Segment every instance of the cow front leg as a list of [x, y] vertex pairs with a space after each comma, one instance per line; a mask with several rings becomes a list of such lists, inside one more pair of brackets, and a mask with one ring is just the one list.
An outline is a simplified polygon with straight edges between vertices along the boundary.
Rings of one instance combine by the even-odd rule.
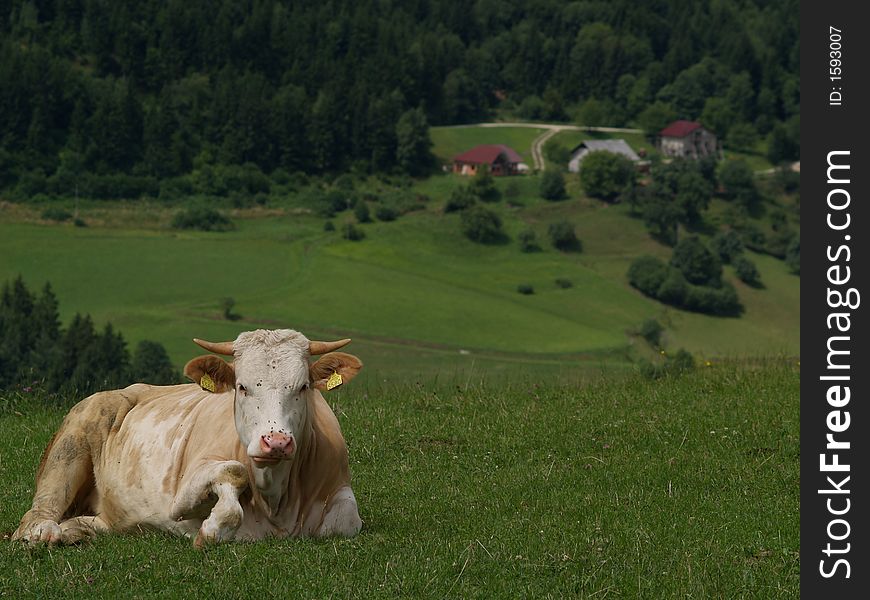
[[246, 467], [237, 461], [207, 462], [197, 469], [177, 493], [170, 509], [170, 518], [177, 521], [207, 517], [201, 524], [194, 541], [195, 547], [201, 547], [208, 543], [217, 543], [232, 540], [242, 523], [243, 511], [238, 498], [247, 488], [249, 484]]
[[337, 491], [328, 501], [324, 511], [323, 521], [316, 535], [322, 537], [329, 536], [352, 537], [360, 531], [362, 524], [358, 511], [358, 506], [352, 490], [349, 486], [344, 486]]

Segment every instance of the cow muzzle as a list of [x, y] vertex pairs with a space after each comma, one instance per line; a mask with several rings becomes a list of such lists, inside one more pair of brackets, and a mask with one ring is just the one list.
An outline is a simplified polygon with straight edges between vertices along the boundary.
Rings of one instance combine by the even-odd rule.
[[296, 447], [295, 439], [293, 435], [288, 435], [273, 432], [267, 435], [262, 435], [260, 438], [259, 448], [262, 454], [258, 456], [251, 456], [252, 460], [261, 464], [272, 464], [292, 458], [295, 453]]

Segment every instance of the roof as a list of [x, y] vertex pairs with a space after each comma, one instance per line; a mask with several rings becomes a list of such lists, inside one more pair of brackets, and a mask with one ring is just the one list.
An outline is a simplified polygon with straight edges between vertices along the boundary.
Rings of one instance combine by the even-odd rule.
[[623, 139], [613, 139], [609, 140], [586, 140], [574, 148], [571, 152], [572, 158], [581, 148], [586, 148], [590, 151], [597, 151], [602, 150], [625, 156], [633, 161], [639, 161], [640, 157], [636, 153]]
[[499, 155], [504, 154], [507, 162], [514, 163], [522, 162], [522, 158], [519, 154], [509, 147], [505, 145], [479, 145], [469, 150], [454, 157], [454, 161], [458, 161], [479, 164], [493, 164]]
[[686, 136], [695, 130], [701, 128], [701, 124], [697, 122], [684, 120], [676, 120], [660, 131], [659, 135], [663, 137], [672, 137], [681, 138]]

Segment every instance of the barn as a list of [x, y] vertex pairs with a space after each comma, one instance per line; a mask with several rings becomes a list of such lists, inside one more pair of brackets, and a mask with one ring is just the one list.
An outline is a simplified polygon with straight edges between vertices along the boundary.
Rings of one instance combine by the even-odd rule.
[[569, 172], [576, 173], [580, 171], [582, 161], [590, 152], [597, 151], [606, 151], [624, 156], [634, 163], [638, 163], [641, 160], [639, 155], [622, 139], [614, 139], [612, 140], [587, 140], [572, 149], [568, 165]]

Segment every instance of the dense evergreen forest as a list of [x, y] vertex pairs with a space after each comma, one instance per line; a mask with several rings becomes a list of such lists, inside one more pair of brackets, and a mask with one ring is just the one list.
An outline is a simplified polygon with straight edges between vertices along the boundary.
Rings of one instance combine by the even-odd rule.
[[0, 0], [0, 186], [9, 198], [25, 199], [37, 194], [71, 195], [74, 187], [95, 198], [159, 195], [169, 182], [182, 190], [192, 177], [211, 178], [217, 170], [230, 168], [237, 178], [255, 182], [262, 174], [333, 173], [344, 170], [424, 172], [426, 166], [428, 125], [474, 122], [500, 116], [530, 119], [579, 121], [594, 125], [639, 125], [652, 132], [674, 118], [700, 119], [723, 138], [768, 139], [774, 161], [799, 157], [798, 0], [619, 0], [564, 2], [553, 0], [479, 0], [473, 3], [444, 0], [299, 0]]

